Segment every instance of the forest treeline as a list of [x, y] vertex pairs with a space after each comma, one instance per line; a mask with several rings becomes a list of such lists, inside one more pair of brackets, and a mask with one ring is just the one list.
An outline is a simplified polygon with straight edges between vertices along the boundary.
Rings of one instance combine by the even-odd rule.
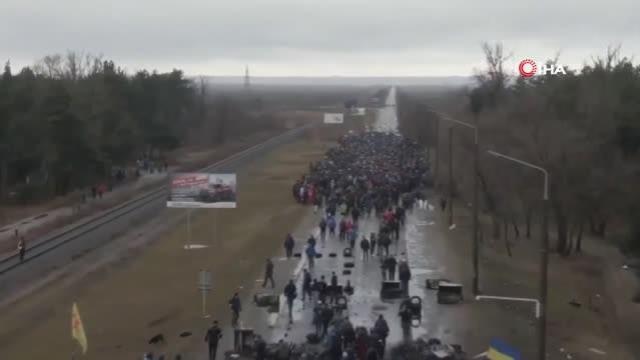
[[107, 180], [111, 177], [114, 169], [124, 167], [145, 156], [159, 156], [182, 145], [194, 144], [205, 145], [222, 143], [229, 137], [271, 127], [272, 123], [246, 111], [239, 100], [220, 95], [214, 96], [207, 94], [207, 86], [202, 82], [188, 80], [180, 69], [165, 73], [143, 70], [130, 74], [113, 62], [97, 56], [69, 52], [63, 55], [48, 55], [33, 65], [16, 71], [8, 61], [0, 78], [0, 199], [23, 202], [44, 199]]
[[[619, 240], [625, 250], [640, 251], [640, 67], [629, 58], [622, 56], [619, 48], [611, 48], [605, 56], [591, 60], [578, 71], [567, 69], [567, 75], [539, 75], [529, 79], [513, 76], [504, 67], [508, 57], [500, 44], [492, 45], [485, 44], [483, 48], [488, 68], [477, 74], [475, 87], [438, 96], [400, 92], [398, 101], [402, 131], [428, 145], [436, 146], [435, 121], [444, 112], [459, 120], [478, 125], [480, 152], [480, 168], [478, 173], [482, 207], [493, 219], [493, 237], [500, 237], [501, 230], [513, 228], [516, 233], [530, 236], [532, 223], [539, 223], [543, 182], [541, 173], [489, 156], [485, 150], [491, 149], [541, 166], [549, 171], [550, 189], [549, 210], [556, 252], [565, 255], [581, 251], [582, 236], [588, 232], [598, 236], [607, 236]], [[472, 199], [473, 181], [473, 131], [457, 126], [454, 130], [453, 152], [454, 186], [457, 194], [468, 202]], [[446, 187], [448, 149], [447, 128], [452, 124], [439, 120], [441, 177], [440, 184]], [[548, 63], [559, 64], [555, 59]]]

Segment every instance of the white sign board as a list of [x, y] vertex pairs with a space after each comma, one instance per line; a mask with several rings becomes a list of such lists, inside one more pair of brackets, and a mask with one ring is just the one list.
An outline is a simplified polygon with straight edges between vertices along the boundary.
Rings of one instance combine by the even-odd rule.
[[324, 116], [324, 123], [327, 124], [342, 124], [344, 120], [343, 118], [343, 114], [341, 113], [325, 113]]
[[171, 208], [236, 208], [236, 174], [187, 173], [177, 174], [172, 177], [169, 197], [166, 205]]
[[366, 108], [352, 108], [351, 110], [351, 114], [354, 116], [364, 116], [366, 113]]
[[210, 271], [205, 270], [201, 270], [199, 273], [198, 280], [198, 287], [199, 289], [204, 291], [209, 290], [211, 290], [212, 284], [212, 280]]

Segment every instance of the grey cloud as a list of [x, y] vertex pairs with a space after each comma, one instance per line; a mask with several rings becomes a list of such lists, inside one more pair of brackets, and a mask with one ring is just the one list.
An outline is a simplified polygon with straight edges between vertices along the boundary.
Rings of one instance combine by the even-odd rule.
[[[225, 2], [188, 0], [178, 2], [151, 0], [96, 2], [69, 0], [59, 2], [4, 0], [0, 10], [0, 34], [11, 34], [0, 42], [0, 55], [31, 61], [48, 53], [75, 49], [100, 53], [128, 64], [153, 68], [169, 63], [200, 64], [210, 62], [288, 63], [293, 67], [299, 62], [313, 61], [312, 56], [325, 56], [326, 60], [352, 66], [352, 61], [376, 57], [394, 60], [400, 66], [424, 64], [415, 54], [422, 54], [436, 63], [428, 64], [432, 68], [445, 67], [450, 62], [465, 64], [481, 59], [479, 44], [485, 40], [499, 40], [517, 54], [551, 56], [550, 52], [561, 50], [568, 56], [582, 56], [589, 51], [593, 54], [602, 54], [607, 45], [622, 43], [626, 52], [640, 53], [640, 25], [633, 19], [639, 7], [633, 0], [613, 0], [606, 3], [591, 1], [573, 5], [567, 1], [538, 1], [529, 3], [494, 0], [475, 2], [452, 0], [436, 3], [423, 0], [316, 1], [304, 0], [256, 1], [238, 0]], [[571, 63], [583, 60], [571, 58]], [[364, 62], [358, 69], [367, 68]]]

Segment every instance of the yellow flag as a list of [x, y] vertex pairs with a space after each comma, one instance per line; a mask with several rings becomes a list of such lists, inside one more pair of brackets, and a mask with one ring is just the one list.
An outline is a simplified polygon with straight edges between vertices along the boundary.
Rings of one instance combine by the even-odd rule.
[[88, 347], [87, 340], [83, 325], [78, 308], [75, 302], [72, 307], [71, 326], [71, 333], [73, 339], [77, 340], [82, 349], [84, 355], [86, 354]]

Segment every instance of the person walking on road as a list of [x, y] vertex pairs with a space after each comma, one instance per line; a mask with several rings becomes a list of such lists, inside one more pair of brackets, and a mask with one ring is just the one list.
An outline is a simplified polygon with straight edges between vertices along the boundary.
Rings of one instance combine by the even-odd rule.
[[328, 284], [327, 284], [324, 276], [321, 276], [320, 280], [317, 283], [317, 288], [319, 300], [324, 303], [326, 302], [326, 299], [328, 291]]
[[339, 239], [342, 241], [344, 241], [346, 237], [347, 225], [345, 218], [342, 218], [339, 223]]
[[312, 292], [312, 280], [310, 272], [306, 269], [305, 268], [303, 273], [302, 290], [302, 300], [304, 304], [306, 298], [313, 299]]
[[264, 280], [262, 285], [263, 289], [267, 284], [270, 280], [271, 284], [271, 288], [275, 288], [275, 282], [273, 277], [274, 269], [274, 265], [271, 259], [267, 257], [266, 261], [265, 270]]
[[371, 250], [370, 252], [373, 257], [376, 251], [376, 237], [374, 232], [372, 232], [370, 236], [370, 240]]
[[317, 243], [317, 242], [313, 234], [310, 234], [308, 239], [307, 242], [308, 245], [313, 247], [315, 251], [315, 247]]
[[362, 255], [363, 261], [367, 261], [369, 258], [370, 243], [369, 242], [367, 238], [363, 236], [361, 242], [360, 241], [360, 246], [362, 251]]
[[229, 301], [229, 303], [232, 313], [232, 324], [233, 328], [238, 326], [239, 318], [241, 310], [241, 303], [238, 292], [237, 291]]
[[323, 308], [324, 304], [320, 302], [317, 303], [313, 310], [313, 315], [312, 322], [315, 327], [315, 334], [320, 337], [323, 333], [323, 320], [322, 322]]
[[293, 254], [293, 250], [295, 245], [295, 241], [291, 234], [289, 233], [286, 238], [284, 242], [284, 246], [287, 258], [291, 258]]
[[217, 349], [219, 341], [222, 337], [222, 332], [218, 324], [217, 319], [207, 331], [204, 340], [208, 344], [209, 356], [209, 360], [215, 360], [216, 358]]
[[322, 323], [322, 335], [323, 337], [327, 335], [329, 326], [333, 317], [333, 311], [329, 306], [325, 304], [322, 309], [322, 313], [321, 317]]
[[388, 274], [388, 280], [390, 281], [394, 281], [395, 279], [395, 275], [396, 271], [397, 261], [394, 256], [388, 256], [385, 260], [386, 269]]
[[411, 311], [408, 305], [409, 299], [407, 299], [401, 303], [400, 306], [399, 314], [404, 341], [407, 342], [411, 341], [412, 335], [411, 329], [412, 315]]
[[310, 244], [308, 244], [305, 253], [306, 251], [307, 259], [309, 264], [309, 268], [312, 269], [314, 268], [315, 260], [316, 256], [315, 247]]
[[401, 206], [400, 206], [396, 208], [395, 217], [399, 222], [401, 226], [404, 226], [405, 222], [405, 208]]
[[374, 331], [380, 339], [381, 343], [381, 353], [378, 355], [382, 356], [384, 355], [386, 344], [386, 340], [389, 334], [390, 330], [388, 325], [383, 315], [380, 314], [374, 325]]
[[338, 288], [338, 280], [337, 276], [335, 272], [332, 272], [332, 275], [330, 279], [330, 292], [329, 290], [330, 296], [330, 303], [332, 304], [337, 303], [339, 295]]
[[393, 232], [396, 243], [398, 243], [400, 238], [400, 224], [399, 220], [394, 217], [390, 223], [392, 233]]
[[408, 296], [408, 284], [411, 278], [411, 271], [407, 261], [403, 260], [404, 261], [401, 261], [398, 267], [398, 271], [399, 279], [401, 283], [401, 287], [403, 292], [405, 296]]
[[378, 245], [380, 249], [381, 247], [380, 253], [384, 252], [384, 256], [389, 256], [389, 247], [391, 243], [391, 240], [389, 236], [386, 232], [381, 232], [380, 237], [379, 235]]
[[352, 229], [348, 231], [349, 236], [350, 246], [353, 249], [355, 249], [355, 245], [357, 240], [358, 233], [356, 229], [354, 228], [352, 228]]
[[335, 217], [336, 216], [330, 215], [329, 214], [327, 221], [327, 225], [329, 229], [329, 234], [331, 237], [335, 237], [336, 222]]
[[18, 246], [19, 259], [21, 263], [22, 261], [23, 263], [26, 252], [26, 242], [23, 236], [19, 240], [17, 248]]
[[284, 290], [284, 294], [287, 300], [288, 309], [289, 313], [289, 323], [293, 323], [292, 310], [294, 300], [297, 298], [297, 290], [293, 280], [290, 280], [288, 284], [285, 286]]
[[360, 217], [360, 210], [356, 207], [355, 206], [351, 212], [354, 224], [355, 223], [357, 223]]
[[325, 217], [322, 217], [319, 223], [319, 225], [321, 240], [323, 241], [323, 245], [326, 238], [327, 221], [326, 221]]

